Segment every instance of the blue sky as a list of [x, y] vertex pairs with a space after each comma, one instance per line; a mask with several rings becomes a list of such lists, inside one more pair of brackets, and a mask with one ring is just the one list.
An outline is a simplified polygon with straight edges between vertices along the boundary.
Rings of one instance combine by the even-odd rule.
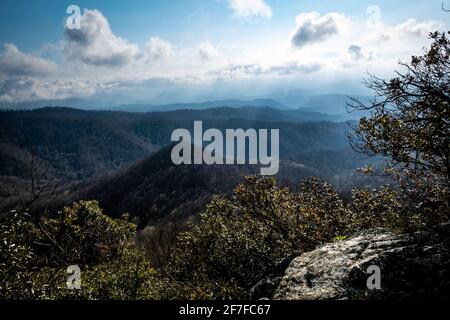
[[2, 0], [0, 4], [0, 43], [12, 42], [17, 44], [26, 51], [37, 50], [44, 43], [56, 42], [62, 38], [64, 30], [63, 25], [67, 7], [72, 4], [77, 4], [81, 8], [98, 9], [108, 18], [116, 33], [134, 42], [144, 43], [151, 34], [158, 35], [173, 41], [188, 41], [194, 38], [200, 39], [201, 37], [214, 38], [219, 31], [225, 31], [219, 36], [234, 36], [238, 34], [253, 37], [260, 33], [270, 33], [274, 30], [290, 30], [296, 15], [303, 11], [316, 11], [323, 13], [334, 11], [365, 19], [367, 7], [374, 4], [382, 8], [382, 18], [388, 23], [397, 23], [412, 17], [427, 20], [449, 20], [448, 15], [440, 10], [441, 1], [405, 0], [364, 1], [334, 0], [323, 1], [301, 0], [278, 0], [266, 1], [273, 9], [273, 19], [258, 19], [239, 21], [234, 18], [226, 0], [150, 0], [134, 0], [130, 2], [118, 0], [65, 1], [45, 0], [34, 1], [14, 0]]
[[[121, 94], [134, 98], [151, 100], [163, 96], [165, 91], [193, 92], [192, 98], [201, 99], [211, 97], [203, 91], [214, 91], [221, 95], [243, 95], [237, 88], [256, 91], [275, 90], [285, 86], [302, 86], [347, 79], [358, 79], [368, 70], [388, 75], [398, 60], [417, 53], [427, 42], [426, 35], [428, 31], [448, 29], [449, 14], [440, 10], [441, 1], [405, 1], [361, 1], [341, 0], [337, 1], [287, 0], [220, 0], [122, 1], [118, 0], [74, 1], [42, 1], [4, 0], [0, 2], [0, 45], [4, 47], [0, 54], [0, 101], [21, 101], [35, 99], [65, 98], [75, 96], [85, 97]], [[66, 7], [73, 3], [82, 9], [81, 30], [72, 32], [65, 27]], [[80, 34], [85, 41], [80, 43]]]

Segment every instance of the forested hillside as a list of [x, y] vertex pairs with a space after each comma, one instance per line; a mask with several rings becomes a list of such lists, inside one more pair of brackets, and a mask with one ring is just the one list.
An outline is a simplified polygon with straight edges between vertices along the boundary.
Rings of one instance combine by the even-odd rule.
[[281, 132], [281, 156], [285, 157], [300, 151], [305, 152], [322, 149], [338, 149], [346, 146], [345, 133], [349, 126], [344, 123], [306, 123], [312, 119], [319, 120], [328, 117], [297, 111], [282, 111], [269, 108], [246, 108], [238, 109], [224, 108], [199, 111], [191, 110], [138, 114], [132, 113], [101, 111], [86, 111], [64, 108], [45, 108], [32, 111], [8, 111], [0, 112], [0, 164], [0, 175], [10, 174], [15, 175], [23, 174], [20, 163], [22, 161], [20, 155], [15, 152], [7, 152], [10, 148], [36, 149], [41, 157], [47, 160], [51, 159], [56, 172], [65, 179], [75, 180], [90, 177], [111, 171], [154, 152], [163, 146], [170, 144], [170, 135], [175, 128], [193, 128], [193, 120], [204, 120], [204, 127], [222, 128], [279, 128]]
[[11, 190], [11, 180], [17, 179], [26, 181], [29, 177], [30, 162], [34, 155], [45, 165], [50, 166], [45, 178], [54, 181], [54, 188], [59, 188], [58, 195], [45, 200], [45, 206], [56, 208], [80, 199], [96, 199], [114, 216], [126, 211], [140, 218], [141, 223], [170, 216], [188, 216], [201, 209], [210, 197], [219, 191], [229, 194], [244, 174], [256, 173], [258, 168], [253, 166], [174, 166], [171, 161], [169, 148], [161, 150], [171, 144], [170, 137], [173, 130], [180, 128], [193, 129], [193, 120], [203, 120], [203, 129], [214, 128], [224, 131], [228, 128], [256, 129], [263, 128], [280, 128], [280, 171], [277, 176], [282, 183], [294, 185], [306, 177], [315, 176], [332, 181], [340, 191], [348, 194], [353, 186], [369, 183], [368, 179], [361, 176], [357, 179], [356, 169], [366, 163], [361, 156], [350, 150], [345, 134], [350, 130], [350, 124], [326, 121], [327, 116], [295, 110], [282, 110], [244, 107], [147, 113], [134, 113], [103, 111], [85, 111], [67, 108], [47, 108], [30, 111], [0, 111], [0, 179], [5, 182], [0, 191], [4, 195], [2, 207], [14, 206], [14, 194]]

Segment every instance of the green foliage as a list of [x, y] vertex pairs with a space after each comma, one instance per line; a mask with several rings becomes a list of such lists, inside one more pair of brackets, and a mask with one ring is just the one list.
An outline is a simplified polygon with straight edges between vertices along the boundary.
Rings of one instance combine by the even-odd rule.
[[[67, 299], [144, 299], [156, 298], [159, 291], [155, 289], [161, 281], [155, 277], [156, 271], [150, 267], [142, 252], [135, 247], [133, 241], [135, 226], [127, 221], [126, 215], [121, 219], [112, 219], [104, 215], [95, 201], [81, 201], [51, 217], [45, 216], [35, 223], [30, 222], [27, 217], [14, 214], [3, 217], [0, 236], [2, 253], [0, 268], [0, 298]], [[68, 290], [66, 286], [67, 277], [66, 268], [71, 265], [78, 265], [82, 271], [82, 290]]]
[[382, 227], [390, 227], [402, 225], [400, 219], [403, 218], [404, 211], [399, 196], [399, 191], [384, 187], [385, 188], [371, 190], [363, 189], [355, 189], [352, 196], [351, 209], [355, 214], [355, 218], [353, 221], [353, 229], [367, 229], [375, 226]]
[[[297, 192], [277, 185], [275, 179], [250, 176], [235, 188], [234, 195], [230, 199], [216, 196], [200, 216], [198, 222], [183, 226], [173, 226], [169, 234], [151, 231], [153, 241], [145, 248], [165, 254], [161, 261], [134, 244], [135, 226], [128, 222], [126, 216], [116, 220], [105, 216], [96, 201], [82, 201], [53, 215], [45, 215], [33, 223], [27, 215], [12, 213], [2, 217], [0, 239], [1, 256], [0, 261], [0, 297], [4, 299], [174, 299], [223, 299], [248, 298], [250, 288], [263, 277], [279, 272], [279, 267], [303, 252], [307, 252], [327, 242], [341, 241], [359, 230], [376, 227], [389, 228], [398, 231], [421, 229], [448, 219], [448, 194], [429, 185], [423, 185], [407, 191], [386, 187], [376, 190], [354, 190], [351, 203], [345, 205], [335, 190], [328, 184], [316, 178], [305, 180]], [[67, 290], [67, 266], [76, 264], [82, 269], [81, 290]], [[160, 239], [164, 240], [161, 248], [157, 247]]]
[[115, 258], [126, 241], [133, 238], [135, 231], [135, 226], [127, 222], [128, 217], [126, 215], [119, 219], [113, 219], [103, 214], [96, 201], [82, 201], [74, 204], [72, 207], [67, 207], [52, 217], [45, 216], [41, 218], [36, 227], [38, 231], [35, 236], [34, 247], [35, 251], [46, 259], [42, 263], [46, 265], [63, 265], [107, 262]]
[[274, 179], [263, 178], [259, 179], [250, 175], [243, 183], [236, 187], [233, 198], [229, 200], [217, 196], [201, 215], [200, 222], [194, 225], [186, 232], [179, 235], [179, 239], [169, 271], [171, 277], [184, 283], [187, 290], [187, 297], [197, 295], [197, 291], [191, 292], [188, 288], [202, 288], [202, 296], [225, 299], [229, 298], [244, 297], [248, 289], [263, 276], [272, 273], [280, 263], [291, 258], [304, 250], [309, 250], [320, 244], [330, 240], [335, 236], [347, 232], [346, 220], [349, 216], [337, 194], [329, 185], [314, 178], [305, 182], [300, 193], [293, 193], [287, 189], [277, 187]]
[[449, 194], [447, 189], [439, 185], [427, 184], [421, 179], [410, 184], [409, 187], [398, 188], [393, 188], [388, 186], [378, 189], [369, 190], [359, 189], [354, 190], [350, 209], [355, 215], [351, 228], [354, 230], [360, 230], [375, 227], [381, 227], [390, 229], [401, 232], [413, 231], [428, 228], [437, 224], [446, 222], [450, 219]]
[[404, 71], [396, 72], [397, 76], [389, 80], [383, 80], [371, 75], [366, 81], [367, 86], [375, 91], [377, 98], [367, 106], [355, 99], [351, 107], [360, 110], [370, 111], [371, 116], [362, 118], [350, 137], [351, 144], [358, 151], [371, 155], [379, 155], [388, 157], [389, 161], [386, 172], [398, 182], [396, 187], [370, 191], [360, 190], [355, 193], [352, 206], [354, 212], [363, 212], [354, 223], [358, 228], [366, 228], [375, 224], [400, 230], [411, 230], [429, 227], [435, 224], [448, 221], [450, 212], [450, 82], [450, 40], [446, 33], [435, 32], [429, 35], [433, 42], [422, 56], [412, 56], [410, 63], [400, 63]]
[[365, 105], [356, 99], [351, 106], [356, 109], [370, 111], [371, 116], [362, 118], [350, 137], [353, 147], [357, 150], [367, 154], [388, 156], [394, 168], [415, 175], [434, 176], [437, 183], [449, 186], [450, 174], [450, 41], [445, 33], [434, 32], [430, 36], [433, 42], [430, 48], [426, 50], [423, 56], [414, 56], [409, 63], [400, 63], [405, 71], [397, 72], [397, 76], [389, 80], [384, 80], [371, 75], [366, 81], [367, 86], [373, 90], [378, 98], [369, 105]]
[[[172, 260], [165, 272], [177, 285], [177, 289], [169, 294], [181, 298], [204, 298], [213, 299], [248, 298], [249, 289], [262, 278], [277, 272], [277, 266], [303, 252], [309, 251], [324, 243], [344, 240], [354, 233], [364, 229], [381, 227], [399, 232], [419, 230], [449, 220], [448, 199], [445, 192], [438, 197], [438, 193], [429, 186], [408, 190], [394, 189], [387, 186], [379, 189], [354, 189], [351, 203], [346, 205], [330, 185], [315, 178], [306, 180], [302, 185], [299, 192], [293, 192], [286, 188], [277, 187], [274, 179], [250, 177], [245, 178], [244, 182], [236, 187], [234, 195], [231, 199], [216, 196], [201, 216], [199, 222], [191, 226], [189, 230], [180, 234], [174, 251]], [[424, 202], [427, 193], [434, 198], [428, 203]]]
[[346, 240], [347, 238], [348, 240], [348, 236], [347, 236], [339, 235], [341, 236], [337, 236], [332, 239], [333, 242], [337, 242]]
[[29, 236], [33, 230], [33, 225], [26, 220], [23, 216], [12, 211], [7, 217], [1, 217], [0, 222], [0, 293], [2, 298], [19, 297], [22, 293], [18, 290], [26, 290], [22, 287], [27, 281], [29, 274], [29, 266], [32, 265], [35, 256], [31, 249]]
[[331, 185], [316, 178], [312, 178], [303, 182], [301, 190], [296, 196], [296, 202], [298, 210], [298, 216], [300, 220], [301, 237], [301, 245], [306, 250], [312, 249], [319, 244], [325, 243], [335, 237], [341, 235], [349, 234], [352, 230], [350, 228], [350, 224], [353, 218], [353, 213], [345, 208], [342, 200]]

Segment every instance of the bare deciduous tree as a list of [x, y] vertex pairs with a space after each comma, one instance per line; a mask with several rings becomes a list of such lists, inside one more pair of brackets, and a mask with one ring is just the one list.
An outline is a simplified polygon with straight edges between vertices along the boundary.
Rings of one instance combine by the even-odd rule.
[[25, 212], [41, 200], [48, 199], [55, 196], [58, 183], [51, 172], [52, 168], [51, 161], [41, 159], [38, 154], [36, 148], [33, 148], [28, 156], [26, 168], [27, 175], [23, 178], [15, 177], [9, 178], [6, 183], [6, 188], [8, 195], [14, 199], [16, 203], [16, 207], [19, 213]]

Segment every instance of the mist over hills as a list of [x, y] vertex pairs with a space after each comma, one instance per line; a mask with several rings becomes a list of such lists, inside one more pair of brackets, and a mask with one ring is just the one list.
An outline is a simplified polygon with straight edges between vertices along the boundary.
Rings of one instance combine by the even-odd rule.
[[[347, 105], [350, 101], [350, 97], [345, 95], [337, 94], [323, 94], [325, 95], [314, 96], [310, 97], [304, 101], [300, 104], [299, 109], [305, 111], [322, 113], [330, 115], [342, 115], [346, 114], [348, 110]], [[370, 98], [367, 96], [350, 96], [357, 99], [363, 103], [368, 104]], [[361, 115], [361, 113], [351, 113], [347, 116], [351, 117], [355, 115]]]

